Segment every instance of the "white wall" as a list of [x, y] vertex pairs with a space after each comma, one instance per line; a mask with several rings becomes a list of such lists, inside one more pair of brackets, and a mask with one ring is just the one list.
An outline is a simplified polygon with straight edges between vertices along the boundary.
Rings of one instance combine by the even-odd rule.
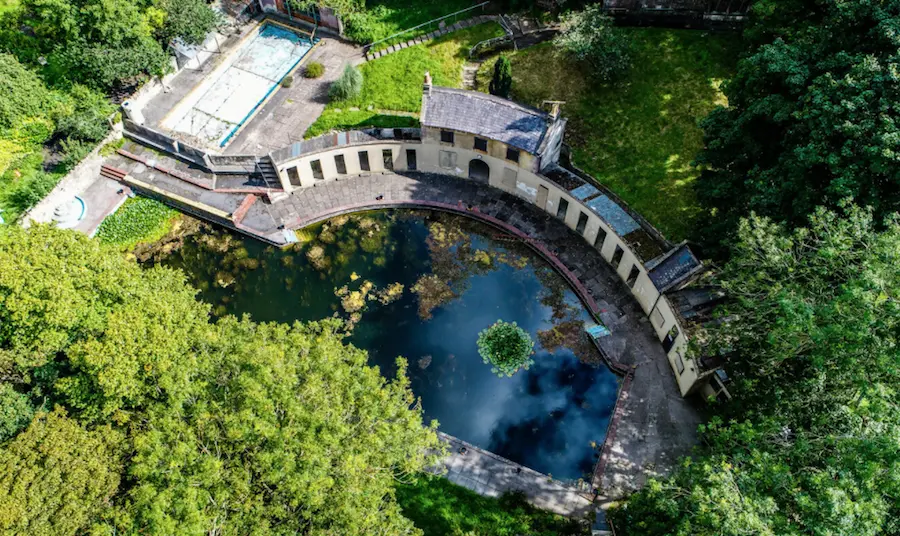
[[[603, 243], [596, 245], [606, 262], [612, 262], [617, 246], [623, 251], [615, 273], [627, 284], [633, 267], [637, 268], [638, 276], [629, 286], [634, 297], [649, 317], [659, 339], [663, 341], [673, 327], [678, 331], [668, 355], [669, 360], [683, 396], [700, 388], [701, 376], [694, 362], [685, 358], [688, 343], [687, 338], [668, 299], [655, 288], [646, 269], [624, 240], [601, 218], [579, 200], [547, 178], [505, 160], [472, 150], [436, 143], [411, 141], [384, 141], [376, 143], [339, 147], [299, 158], [277, 165], [286, 191], [298, 189], [288, 183], [286, 169], [296, 167], [303, 187], [313, 186], [317, 183], [360, 173], [358, 151], [368, 151], [371, 173], [383, 172], [382, 150], [391, 150], [395, 171], [407, 171], [406, 149], [415, 150], [417, 155], [417, 170], [467, 178], [469, 162], [476, 159], [487, 163], [490, 170], [489, 184], [534, 204], [540, 185], [549, 189], [545, 211], [556, 217], [561, 200], [567, 200], [568, 206], [564, 221], [567, 226], [575, 230], [581, 212], [589, 216], [582, 237], [593, 246], [601, 228], [606, 234]], [[456, 154], [456, 165], [452, 167], [441, 167], [440, 151], [449, 151]], [[334, 155], [344, 154], [347, 171], [346, 175], [337, 174]], [[324, 179], [314, 179], [310, 163], [316, 160], [320, 162]], [[684, 371], [679, 375], [677, 364], [679, 354], [684, 365]], [[515, 186], [510, 178], [515, 172]]]

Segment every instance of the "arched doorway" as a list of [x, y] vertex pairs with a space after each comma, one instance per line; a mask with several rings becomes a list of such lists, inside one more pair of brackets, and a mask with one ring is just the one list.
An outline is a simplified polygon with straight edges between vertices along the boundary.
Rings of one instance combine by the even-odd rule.
[[479, 159], [472, 159], [469, 163], [469, 168], [468, 177], [477, 181], [485, 183], [489, 183], [490, 169], [487, 163]]

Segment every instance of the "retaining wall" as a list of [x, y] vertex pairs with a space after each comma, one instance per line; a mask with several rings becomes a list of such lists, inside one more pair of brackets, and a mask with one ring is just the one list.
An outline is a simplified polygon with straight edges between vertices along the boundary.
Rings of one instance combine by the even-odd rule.
[[[487, 184], [516, 196], [563, 220], [568, 227], [582, 236], [615, 270], [649, 318], [658, 338], [664, 346], [682, 394], [686, 395], [699, 389], [709, 373], [700, 371], [694, 360], [685, 359], [688, 341], [679, 317], [667, 297], [658, 290], [651, 280], [645, 262], [651, 259], [641, 259], [624, 238], [618, 235], [610, 224], [565, 188], [545, 176], [517, 166], [511, 162], [466, 148], [432, 143], [427, 140], [378, 140], [367, 143], [345, 145], [275, 161], [285, 192], [359, 174], [411, 170], [409, 152], [415, 153], [415, 170], [466, 178], [471, 161], [481, 161], [489, 167], [489, 178]], [[368, 155], [369, 170], [361, 169], [360, 151]], [[345, 173], [338, 173], [337, 157], [343, 157]], [[317, 162], [323, 178], [315, 178], [312, 163]], [[449, 167], [447, 152], [456, 153]], [[578, 221], [586, 216], [586, 223], [580, 231]], [[563, 212], [560, 208], [563, 204], [569, 207]]]

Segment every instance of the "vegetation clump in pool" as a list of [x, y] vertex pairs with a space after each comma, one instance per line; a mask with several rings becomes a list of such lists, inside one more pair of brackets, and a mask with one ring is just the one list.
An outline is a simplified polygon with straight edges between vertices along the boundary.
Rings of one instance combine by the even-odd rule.
[[[426, 419], [436, 419], [443, 431], [556, 478], [575, 480], [591, 473], [616, 399], [618, 381], [604, 365], [583, 330], [591, 319], [565, 281], [527, 247], [500, 239], [494, 230], [461, 217], [432, 212], [390, 211], [341, 216], [297, 232], [300, 242], [282, 250], [208, 226], [165, 255], [145, 257], [183, 270], [218, 316], [249, 314], [256, 321], [294, 322], [333, 317], [343, 319], [349, 342], [368, 351], [370, 362], [391, 378], [397, 372], [396, 357], [403, 356], [411, 363], [407, 371], [414, 393], [420, 398]], [[528, 339], [527, 369], [522, 362], [511, 375], [492, 372], [492, 368], [506, 372], [508, 368], [482, 362], [478, 344], [479, 334], [500, 319], [514, 324]]]

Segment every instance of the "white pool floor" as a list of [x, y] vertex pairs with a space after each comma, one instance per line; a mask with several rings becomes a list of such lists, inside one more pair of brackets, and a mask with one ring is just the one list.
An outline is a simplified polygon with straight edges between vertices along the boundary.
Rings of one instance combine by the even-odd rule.
[[186, 134], [204, 144], [220, 147], [224, 145], [232, 135], [266, 97], [276, 89], [282, 78], [292, 70], [313, 45], [308, 40], [291, 31], [268, 23], [248, 42], [235, 52], [188, 96], [178, 104], [163, 122], [163, 127]]

